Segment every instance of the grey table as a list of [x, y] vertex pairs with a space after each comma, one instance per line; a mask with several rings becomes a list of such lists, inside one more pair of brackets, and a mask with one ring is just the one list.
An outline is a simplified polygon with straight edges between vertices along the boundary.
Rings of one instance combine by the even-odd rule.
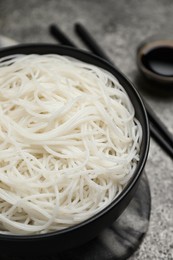
[[[0, 33], [17, 41], [22, 43], [35, 42], [42, 42], [55, 43], [48, 33], [48, 25], [53, 22], [58, 24], [81, 48], [85, 48], [74, 34], [73, 23], [79, 21], [85, 25], [91, 31], [107, 53], [121, 70], [129, 77], [131, 81], [137, 84], [137, 79], [139, 75], [136, 65], [135, 59], [136, 49], [139, 43], [149, 36], [163, 32], [169, 33], [173, 27], [173, 1], [169, 0], [137, 0], [123, 0], [119, 1], [113, 0], [104, 1], [94, 0], [73, 0], [69, 1], [61, 0], [57, 1], [53, 0], [31, 0], [26, 1], [18, 0], [14, 1], [6, 0], [0, 0]], [[144, 240], [139, 249], [130, 259], [141, 260], [160, 259], [169, 260], [173, 259], [173, 162], [160, 148], [152, 139], [148, 161], [146, 166], [146, 170], [150, 185], [152, 200], [152, 207], [150, 224], [148, 232]], [[173, 133], [173, 96], [166, 97], [143, 92], [142, 94], [157, 114], [167, 126], [169, 130]]]

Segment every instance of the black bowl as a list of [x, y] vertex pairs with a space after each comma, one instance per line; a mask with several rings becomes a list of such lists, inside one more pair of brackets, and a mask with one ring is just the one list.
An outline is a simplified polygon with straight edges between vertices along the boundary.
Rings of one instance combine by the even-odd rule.
[[132, 178], [118, 197], [112, 201], [112, 203], [92, 217], [81, 223], [63, 230], [44, 234], [32, 235], [12, 235], [0, 234], [0, 249], [1, 253], [13, 255], [49, 255], [78, 246], [85, 243], [93, 238], [103, 229], [108, 226], [116, 220], [127, 206], [133, 197], [136, 190], [144, 168], [147, 158], [149, 147], [149, 126], [146, 111], [143, 103], [137, 91], [121, 72], [116, 69], [110, 64], [99, 58], [86, 52], [72, 48], [54, 45], [42, 44], [37, 44], [35, 45], [32, 44], [28, 45], [20, 45], [3, 49], [0, 52], [0, 58], [14, 54], [51, 54], [49, 53], [64, 55], [73, 57], [87, 63], [93, 64], [106, 70], [113, 74], [117, 78], [128, 94], [135, 108], [135, 115], [142, 125], [143, 135], [140, 153], [140, 159]]

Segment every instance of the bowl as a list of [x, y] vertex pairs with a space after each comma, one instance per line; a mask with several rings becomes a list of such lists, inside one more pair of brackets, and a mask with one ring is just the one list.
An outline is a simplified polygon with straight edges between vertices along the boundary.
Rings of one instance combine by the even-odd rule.
[[76, 225], [60, 231], [56, 231], [44, 234], [28, 235], [22, 235], [0, 234], [0, 239], [1, 253], [7, 255], [9, 254], [13, 256], [15, 255], [19, 256], [26, 255], [50, 255], [79, 246], [94, 238], [101, 230], [110, 225], [118, 218], [128, 205], [131, 200], [132, 199], [137, 188], [146, 162], [149, 148], [149, 126], [146, 111], [143, 103], [138, 93], [132, 84], [119, 70], [114, 68], [112, 65], [98, 57], [77, 49], [68, 47], [46, 44], [30, 44], [28, 45], [21, 45], [5, 48], [0, 50], [0, 58], [15, 54], [56, 54], [69, 56], [87, 63], [95, 65], [108, 71], [114, 75], [119, 81], [122, 86], [123, 86], [132, 102], [135, 109], [135, 116], [140, 121], [143, 131], [143, 135], [140, 152], [140, 159], [137, 165], [137, 167], [131, 179], [121, 193], [105, 208], [95, 215], [84, 221]]

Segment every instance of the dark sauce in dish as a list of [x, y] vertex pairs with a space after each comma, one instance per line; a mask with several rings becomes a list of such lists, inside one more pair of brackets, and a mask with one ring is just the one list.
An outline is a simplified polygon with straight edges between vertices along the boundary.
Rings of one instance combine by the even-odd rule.
[[169, 47], [158, 47], [149, 51], [145, 54], [143, 54], [142, 58], [142, 62], [145, 67], [149, 70], [159, 75], [167, 77], [172, 77], [173, 75], [173, 48]]

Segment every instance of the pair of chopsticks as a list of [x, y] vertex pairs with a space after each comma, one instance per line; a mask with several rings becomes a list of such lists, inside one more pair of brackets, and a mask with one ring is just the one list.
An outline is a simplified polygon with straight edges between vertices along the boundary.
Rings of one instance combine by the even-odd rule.
[[[146, 102], [144, 102], [146, 110], [148, 115], [150, 126], [150, 131], [151, 135], [155, 140], [173, 160], [173, 136], [168, 130], [166, 127], [156, 115], [151, 108]], [[96, 42], [94, 39], [86, 29], [84, 26], [79, 23], [75, 25], [75, 30], [77, 34], [92, 53], [106, 60], [110, 63], [113, 64], [113, 63]], [[76, 48], [78, 47], [62, 32], [58, 26], [54, 25], [50, 25], [50, 32], [52, 36], [62, 44]]]

